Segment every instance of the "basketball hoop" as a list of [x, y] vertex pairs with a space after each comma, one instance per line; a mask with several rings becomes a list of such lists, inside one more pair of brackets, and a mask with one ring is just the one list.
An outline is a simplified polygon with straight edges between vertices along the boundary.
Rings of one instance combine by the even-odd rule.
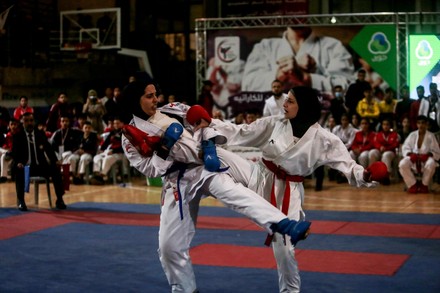
[[89, 54], [92, 48], [92, 44], [88, 42], [82, 42], [75, 44], [74, 49], [76, 52], [78, 61], [79, 60], [87, 60], [89, 56]]

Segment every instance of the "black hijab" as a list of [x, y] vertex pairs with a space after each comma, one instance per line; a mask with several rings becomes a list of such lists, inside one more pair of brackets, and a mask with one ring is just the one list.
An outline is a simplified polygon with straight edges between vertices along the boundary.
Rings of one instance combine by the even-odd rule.
[[321, 115], [321, 103], [319, 98], [318, 91], [309, 87], [302, 86], [298, 86], [293, 88], [290, 90], [295, 97], [297, 101], [298, 105], [298, 112], [296, 117], [290, 120], [292, 127], [294, 136], [301, 138], [305, 133], [311, 125], [315, 124], [320, 119]]
[[142, 109], [140, 105], [140, 98], [144, 95], [144, 91], [146, 86], [143, 82], [134, 81], [125, 86], [121, 94], [122, 96], [122, 103], [125, 111], [130, 114], [130, 119], [128, 122], [126, 121], [123, 122], [127, 124], [131, 119], [133, 114], [134, 115], [144, 120], [148, 120], [149, 116]]

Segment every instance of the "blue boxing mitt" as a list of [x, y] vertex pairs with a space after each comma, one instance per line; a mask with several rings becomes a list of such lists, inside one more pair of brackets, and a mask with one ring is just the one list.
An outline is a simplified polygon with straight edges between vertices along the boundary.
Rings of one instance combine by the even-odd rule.
[[169, 150], [170, 150], [183, 133], [183, 126], [180, 124], [175, 122], [175, 123], [170, 124], [170, 125], [166, 130], [163, 136], [162, 141], [162, 145], [168, 149]]
[[220, 167], [220, 161], [217, 155], [216, 148], [216, 147], [213, 141], [209, 140], [203, 140], [202, 143], [203, 158], [205, 167], [205, 169], [211, 172], [214, 172], [219, 171]]

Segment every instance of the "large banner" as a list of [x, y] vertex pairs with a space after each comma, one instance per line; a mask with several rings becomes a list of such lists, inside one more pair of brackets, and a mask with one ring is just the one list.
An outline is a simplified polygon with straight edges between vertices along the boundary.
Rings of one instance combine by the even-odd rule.
[[412, 99], [418, 99], [416, 88], [421, 85], [425, 88], [425, 95], [429, 95], [429, 87], [430, 83], [436, 83], [438, 88], [440, 88], [440, 35], [409, 35], [409, 48], [408, 52], [409, 66], [409, 75], [410, 95]]
[[252, 108], [262, 111], [265, 99], [271, 95], [271, 84], [273, 80], [278, 79], [283, 81], [286, 93], [292, 86], [301, 85], [313, 87], [322, 93], [325, 106], [333, 98], [332, 89], [338, 84], [345, 89], [356, 80], [358, 70], [362, 68], [366, 70], [368, 80], [372, 85], [377, 96], [381, 97], [386, 88], [390, 87], [396, 90], [397, 72], [396, 29], [394, 25], [334, 25], [326, 26], [303, 27], [236, 29], [223, 29], [216, 31], [209, 31], [207, 37], [207, 65], [206, 78], [213, 82], [213, 94], [216, 107], [223, 110], [227, 119]]

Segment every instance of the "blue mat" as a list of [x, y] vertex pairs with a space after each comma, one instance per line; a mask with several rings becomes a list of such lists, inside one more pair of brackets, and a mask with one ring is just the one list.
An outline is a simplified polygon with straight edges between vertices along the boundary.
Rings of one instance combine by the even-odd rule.
[[[170, 292], [166, 279], [157, 256], [157, 237], [158, 227], [95, 224], [89, 223], [71, 223], [0, 241], [0, 292]], [[424, 239], [311, 234], [307, 240], [300, 243], [299, 249], [407, 254], [411, 257], [396, 274], [390, 277], [385, 276], [302, 272], [302, 292], [366, 292], [440, 292], [440, 239]], [[278, 292], [277, 277], [276, 270], [221, 267], [195, 265], [195, 271], [199, 289], [202, 293], [221, 292], [245, 293], [250, 292]], [[435, 215], [307, 211], [307, 215], [310, 220], [324, 220], [416, 224], [440, 224], [440, 217]], [[261, 247], [265, 233], [261, 231], [221, 230], [198, 229], [193, 242], [194, 247], [203, 244], [229, 244]], [[69, 211], [93, 211], [159, 214], [161, 209], [156, 205], [149, 205], [78, 203], [69, 206]], [[201, 207], [199, 215], [204, 216], [243, 217], [233, 211], [219, 207]], [[19, 214], [9, 209], [0, 209], [0, 219]]]

